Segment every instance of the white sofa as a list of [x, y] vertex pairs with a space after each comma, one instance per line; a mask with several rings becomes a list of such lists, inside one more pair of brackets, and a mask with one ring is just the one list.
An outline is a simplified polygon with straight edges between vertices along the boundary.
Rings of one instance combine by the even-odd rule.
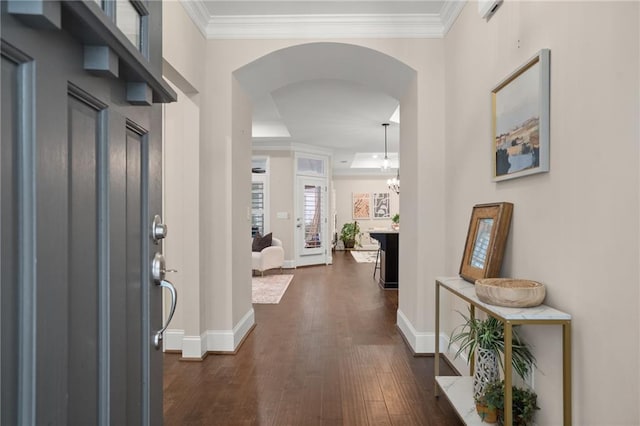
[[282, 269], [284, 262], [284, 251], [281, 240], [272, 237], [272, 245], [264, 249], [260, 252], [252, 252], [252, 270], [260, 272], [263, 276], [265, 271], [271, 269], [278, 268]]

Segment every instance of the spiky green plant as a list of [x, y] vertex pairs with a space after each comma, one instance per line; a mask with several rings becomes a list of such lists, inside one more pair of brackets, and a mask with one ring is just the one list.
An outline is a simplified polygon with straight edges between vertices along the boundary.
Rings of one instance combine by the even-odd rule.
[[[456, 359], [461, 353], [466, 353], [467, 359], [471, 359], [477, 347], [492, 351], [496, 354], [500, 364], [500, 368], [504, 371], [502, 355], [504, 354], [504, 324], [496, 318], [490, 316], [486, 319], [471, 318], [461, 313], [459, 314], [465, 319], [465, 323], [455, 329], [450, 340], [449, 348], [455, 343], [459, 343], [459, 348], [455, 355]], [[532, 367], [535, 366], [535, 358], [531, 352], [529, 345], [520, 338], [517, 331], [518, 326], [512, 327], [512, 364], [515, 371], [521, 378], [525, 379]]]

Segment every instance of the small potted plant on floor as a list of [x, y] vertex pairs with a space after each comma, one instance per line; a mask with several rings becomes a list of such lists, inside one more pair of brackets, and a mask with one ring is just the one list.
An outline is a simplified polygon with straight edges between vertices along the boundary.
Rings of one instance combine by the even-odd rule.
[[361, 246], [357, 240], [361, 235], [359, 226], [356, 220], [353, 222], [349, 222], [344, 224], [341, 231], [340, 239], [344, 244], [345, 249], [352, 249], [357, 246]]

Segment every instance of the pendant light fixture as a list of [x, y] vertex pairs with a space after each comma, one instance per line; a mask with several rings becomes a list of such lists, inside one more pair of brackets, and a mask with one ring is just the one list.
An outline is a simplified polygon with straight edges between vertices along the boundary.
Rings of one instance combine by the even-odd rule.
[[384, 135], [385, 150], [385, 154], [382, 166], [382, 170], [384, 171], [388, 170], [389, 166], [389, 162], [387, 148], [387, 128], [389, 125], [389, 123], [381, 123], [384, 128], [384, 132], [385, 136]]
[[[384, 126], [385, 132], [385, 154], [382, 167], [382, 171], [386, 171], [389, 169], [389, 165], [387, 139], [387, 129], [390, 123], [383, 123], [382, 126]], [[397, 194], [399, 194], [400, 190], [399, 168], [398, 168], [396, 177], [387, 180], [387, 184], [390, 190], [394, 191]]]

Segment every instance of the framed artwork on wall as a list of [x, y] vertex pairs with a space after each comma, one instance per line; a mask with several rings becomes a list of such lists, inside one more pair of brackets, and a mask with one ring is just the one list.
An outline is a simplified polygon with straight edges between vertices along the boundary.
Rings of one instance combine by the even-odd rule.
[[390, 219], [390, 200], [388, 191], [383, 193], [373, 193], [373, 219]]
[[492, 91], [492, 128], [493, 160], [493, 181], [500, 181], [549, 171], [549, 129], [550, 85], [550, 49], [542, 49], [541, 51], [498, 84]]
[[501, 269], [503, 256], [512, 216], [513, 204], [506, 202], [481, 204], [473, 206], [472, 213], [459, 274], [464, 280], [474, 283], [477, 279], [498, 277]]
[[371, 215], [370, 202], [370, 193], [352, 193], [353, 219], [370, 219]]

